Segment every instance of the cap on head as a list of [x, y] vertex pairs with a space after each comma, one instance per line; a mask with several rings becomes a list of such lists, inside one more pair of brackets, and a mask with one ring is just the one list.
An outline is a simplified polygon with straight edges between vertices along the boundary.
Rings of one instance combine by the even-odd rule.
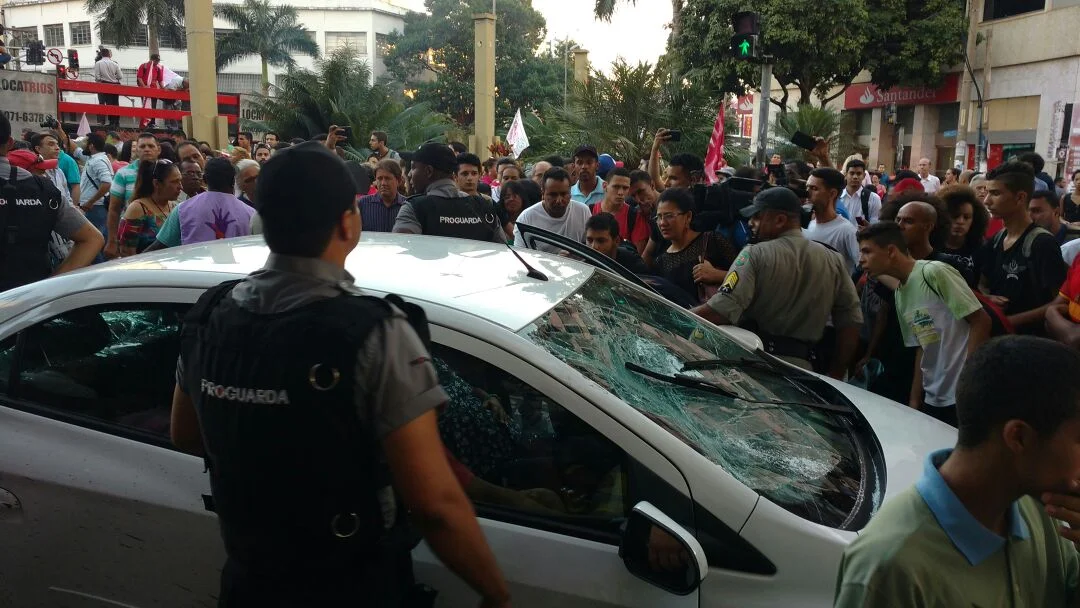
[[588, 144], [584, 144], [577, 147], [574, 152], [573, 157], [576, 158], [580, 156], [590, 156], [595, 159], [599, 160], [599, 155], [595, 146]]
[[454, 173], [457, 166], [457, 159], [455, 153], [446, 144], [428, 143], [421, 146], [414, 155], [412, 160], [432, 167], [436, 171], [442, 173]]
[[616, 164], [612, 156], [605, 153], [598, 157], [599, 164], [598, 171], [598, 175], [605, 175], [614, 168], [615, 168]]
[[49, 170], [58, 167], [58, 159], [43, 160], [37, 153], [30, 150], [21, 149], [19, 150], [14, 150], [8, 153], [8, 160], [13, 165], [28, 170]]
[[742, 209], [741, 214], [748, 219], [761, 212], [770, 210], [785, 213], [797, 214], [802, 212], [802, 206], [796, 194], [788, 188], [782, 187], [773, 187], [761, 191], [755, 196], [751, 205]]

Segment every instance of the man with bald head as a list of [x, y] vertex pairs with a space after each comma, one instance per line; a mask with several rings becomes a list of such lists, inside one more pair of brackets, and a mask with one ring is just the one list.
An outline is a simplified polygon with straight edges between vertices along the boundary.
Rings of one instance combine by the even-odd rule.
[[900, 226], [911, 257], [917, 260], [929, 260], [943, 262], [955, 268], [970, 286], [975, 286], [974, 269], [957, 256], [936, 251], [931, 240], [937, 227], [939, 203], [936, 198], [922, 193], [917, 193], [917, 197], [932, 200], [911, 200], [900, 207], [896, 217], [896, 223]]
[[925, 192], [929, 194], [937, 193], [941, 186], [940, 181], [938, 177], [930, 173], [931, 162], [929, 158], [923, 158], [919, 160], [918, 169], [919, 178]]
[[545, 173], [552, 168], [553, 165], [549, 162], [541, 160], [537, 162], [533, 167], [532, 172], [530, 177], [542, 190], [543, 186], [543, 181]]

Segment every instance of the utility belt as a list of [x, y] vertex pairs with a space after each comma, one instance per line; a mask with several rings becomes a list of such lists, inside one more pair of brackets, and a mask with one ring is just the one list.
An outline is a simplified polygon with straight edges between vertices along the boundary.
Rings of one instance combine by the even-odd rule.
[[756, 332], [763, 343], [763, 349], [765, 352], [775, 356], [798, 358], [811, 362], [816, 358], [815, 343], [805, 341], [783, 336], [777, 336], [761, 332]]

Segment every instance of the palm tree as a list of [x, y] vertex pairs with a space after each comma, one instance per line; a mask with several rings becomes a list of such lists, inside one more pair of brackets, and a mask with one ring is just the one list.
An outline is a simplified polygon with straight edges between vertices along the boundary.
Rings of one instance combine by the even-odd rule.
[[246, 124], [259, 131], [273, 130], [284, 138], [301, 137], [306, 139], [325, 132], [330, 125], [350, 126], [355, 139], [345, 148], [352, 157], [366, 160], [367, 134], [375, 129], [388, 132], [390, 148], [405, 150], [414, 149], [424, 142], [442, 140], [454, 124], [445, 116], [435, 112], [425, 103], [406, 108], [397, 98], [394, 89], [383, 83], [370, 84], [370, 69], [353, 48], [345, 47], [333, 52], [330, 57], [316, 61], [316, 70], [290, 69], [276, 89], [275, 96], [259, 95], [252, 101], [253, 108], [264, 116], [264, 120]]
[[173, 40], [184, 40], [184, 0], [85, 0], [86, 13], [97, 15], [97, 26], [99, 35], [102, 39], [115, 41], [118, 48], [129, 46], [128, 41], [137, 40], [142, 32], [146, 30], [149, 49], [149, 54], [158, 54], [160, 37], [164, 35]]
[[292, 6], [273, 6], [266, 0], [244, 0], [243, 4], [214, 4], [214, 12], [216, 16], [231, 23], [235, 29], [222, 36], [216, 43], [216, 61], [218, 70], [246, 56], [257, 55], [261, 58], [262, 78], [262, 91], [265, 96], [269, 91], [268, 65], [291, 67], [296, 65], [294, 54], [301, 53], [317, 58], [320, 51], [318, 45], [298, 22], [298, 11]]

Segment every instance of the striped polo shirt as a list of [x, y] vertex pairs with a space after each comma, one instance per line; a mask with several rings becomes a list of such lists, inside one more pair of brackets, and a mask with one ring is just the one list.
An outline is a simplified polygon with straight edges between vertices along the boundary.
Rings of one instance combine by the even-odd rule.
[[395, 202], [387, 208], [380, 194], [367, 195], [359, 198], [358, 203], [362, 220], [362, 230], [374, 232], [392, 232], [398, 214], [406, 199], [399, 193]]

